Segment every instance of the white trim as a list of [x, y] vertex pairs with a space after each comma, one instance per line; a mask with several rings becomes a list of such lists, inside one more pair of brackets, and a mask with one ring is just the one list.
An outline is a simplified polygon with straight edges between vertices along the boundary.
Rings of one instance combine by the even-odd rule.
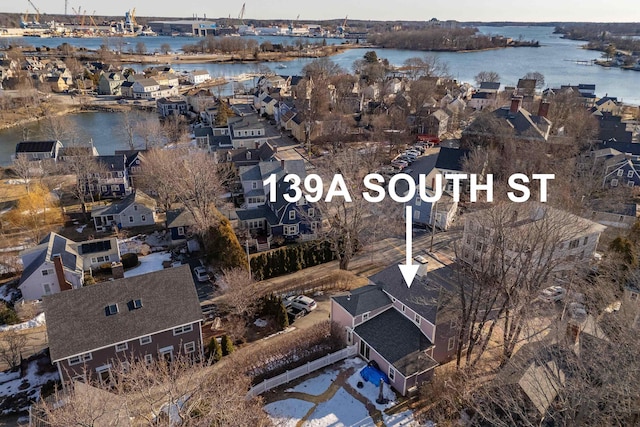
[[193, 331], [193, 325], [191, 324], [187, 324], [189, 325], [184, 325], [173, 329], [173, 336], [175, 336], [191, 332]]
[[149, 364], [153, 362], [153, 354], [147, 353], [144, 356], [145, 363]]
[[[196, 349], [195, 341], [190, 341], [192, 342], [188, 342], [183, 345], [184, 353], [186, 354], [190, 354], [195, 353]], [[192, 351], [188, 351], [187, 346], [191, 346], [193, 347]]]
[[[88, 351], [67, 356], [52, 361], [52, 363], [59, 361], [68, 359], [72, 357], [87, 353], [88, 352], [92, 352], [111, 347], [115, 346], [117, 344], [138, 340], [143, 337], [156, 335], [165, 332], [170, 331], [174, 329], [173, 327], [151, 333], [138, 336], [125, 340], [118, 342], [111, 343], [100, 347], [94, 348]], [[195, 320], [191, 322], [176, 326], [176, 328], [181, 326], [198, 323], [198, 328], [202, 322], [202, 318], [198, 320]]]
[[[140, 337], [139, 340], [139, 344], [142, 345], [147, 345], [152, 343], [153, 341], [152, 335], [145, 335], [147, 336]], [[143, 338], [144, 339], [147, 338], [150, 340], [147, 342], [142, 342]]]
[[[115, 351], [118, 352], [122, 352], [128, 350], [128, 342], [124, 342], [126, 343], [122, 343], [115, 345]], [[124, 345], [124, 348], [121, 347]]]
[[363, 313], [362, 316], [362, 322], [364, 322], [370, 319], [370, 311]]

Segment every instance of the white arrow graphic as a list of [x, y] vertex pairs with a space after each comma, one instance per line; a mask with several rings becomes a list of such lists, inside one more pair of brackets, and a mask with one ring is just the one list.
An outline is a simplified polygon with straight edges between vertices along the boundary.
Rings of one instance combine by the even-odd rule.
[[412, 262], [412, 207], [407, 205], [406, 209], [406, 213], [405, 217], [406, 221], [406, 264], [404, 265], [400, 264], [399, 267], [402, 274], [408, 287], [410, 287], [416, 275], [420, 265], [413, 265]]

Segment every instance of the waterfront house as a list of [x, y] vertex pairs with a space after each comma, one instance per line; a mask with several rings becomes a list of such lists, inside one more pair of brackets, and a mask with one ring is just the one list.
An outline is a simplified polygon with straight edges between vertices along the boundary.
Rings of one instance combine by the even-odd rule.
[[85, 194], [92, 195], [97, 198], [115, 198], [127, 196], [132, 193], [126, 162], [126, 156], [123, 154], [108, 156], [99, 156], [95, 157], [98, 166], [95, 172], [86, 174], [88, 176], [77, 176], [79, 183]]
[[157, 108], [158, 114], [162, 117], [167, 117], [171, 115], [177, 115], [186, 114], [188, 110], [188, 106], [186, 100], [182, 97], [173, 97], [169, 98], [161, 98], [156, 101]]
[[180, 355], [198, 360], [203, 356], [202, 330], [202, 314], [190, 267], [185, 265], [136, 276], [97, 284], [72, 291], [44, 297], [44, 309], [47, 320], [47, 333], [52, 363], [57, 366], [62, 382], [66, 385], [72, 380], [86, 382], [92, 379], [108, 384], [115, 369], [125, 369], [128, 361], [135, 359], [151, 363], [162, 358], [170, 362]]
[[386, 374], [392, 387], [402, 395], [414, 392], [418, 386], [432, 378], [435, 367], [450, 360], [455, 354], [457, 346], [457, 317], [450, 304], [451, 285], [432, 273], [427, 273], [427, 264], [421, 264], [411, 288], [407, 286], [397, 265], [393, 265], [370, 277], [370, 285], [351, 291], [345, 295], [331, 297], [330, 319], [345, 328], [347, 345], [356, 345], [360, 356], [368, 361], [375, 361], [382, 372]]
[[202, 83], [211, 79], [211, 77], [208, 71], [204, 70], [196, 70], [187, 74], [187, 76], [190, 83], [196, 85]]
[[121, 86], [124, 82], [126, 80], [120, 72], [115, 72], [111, 73], [101, 73], [98, 84], [98, 93], [102, 95], [110, 95], [121, 96]]
[[94, 206], [92, 210], [91, 215], [96, 231], [101, 232], [109, 231], [115, 229], [154, 225], [157, 219], [156, 214], [157, 204], [155, 200], [139, 190], [133, 192], [122, 200], [114, 201], [105, 206]]
[[50, 160], [54, 161], [58, 160], [59, 152], [63, 145], [60, 141], [54, 140], [48, 140], [44, 141], [24, 141], [20, 142], [16, 145], [15, 156], [16, 158], [20, 157], [24, 157], [32, 161]]
[[24, 267], [19, 284], [19, 288], [25, 301], [38, 300], [44, 295], [51, 295], [62, 291], [80, 288], [84, 284], [83, 261], [77, 250], [75, 242], [55, 233], [51, 232], [35, 247], [23, 251], [20, 255]]

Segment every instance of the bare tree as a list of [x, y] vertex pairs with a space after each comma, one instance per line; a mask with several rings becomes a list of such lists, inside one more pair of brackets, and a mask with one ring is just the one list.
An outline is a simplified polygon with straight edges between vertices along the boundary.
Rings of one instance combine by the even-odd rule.
[[256, 286], [256, 282], [252, 279], [251, 274], [248, 270], [241, 268], [223, 269], [223, 277], [221, 283], [221, 287], [224, 292], [224, 300], [233, 310], [234, 314], [251, 318], [257, 308], [256, 303], [258, 299], [262, 296], [259, 290]]
[[27, 156], [19, 155], [13, 162], [10, 169], [14, 172], [18, 179], [20, 179], [25, 186], [27, 193], [31, 192], [31, 182], [34, 177], [40, 174], [35, 174], [39, 167], [38, 163], [33, 161], [29, 160]]
[[12, 368], [16, 367], [20, 364], [23, 350], [25, 349], [27, 342], [27, 336], [14, 330], [9, 330], [0, 334], [0, 359]]
[[[63, 172], [70, 175], [74, 175], [75, 181], [71, 189], [73, 196], [78, 199], [81, 205], [82, 212], [86, 215], [87, 211], [86, 204], [89, 202], [94, 202], [94, 195], [98, 189], [98, 176], [104, 176], [107, 172], [106, 166], [102, 163], [98, 162], [91, 152], [93, 147], [77, 145], [65, 148], [65, 158], [60, 164]], [[96, 188], [93, 192], [91, 187]]]
[[474, 78], [479, 87], [482, 82], [499, 82], [500, 80], [500, 76], [497, 72], [493, 71], [480, 71]]
[[545, 83], [545, 78], [543, 74], [537, 71], [533, 71], [535, 72], [530, 72], [526, 73], [523, 77], [523, 79], [528, 79], [535, 80], [536, 82], [536, 89], [540, 89], [544, 87]]

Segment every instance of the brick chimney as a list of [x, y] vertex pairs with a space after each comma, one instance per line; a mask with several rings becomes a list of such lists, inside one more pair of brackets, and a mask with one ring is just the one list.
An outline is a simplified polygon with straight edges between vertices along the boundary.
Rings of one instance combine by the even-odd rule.
[[111, 266], [111, 270], [113, 279], [119, 279], [124, 278], [124, 271], [123, 264], [120, 262], [112, 262]]
[[56, 275], [61, 291], [71, 290], [72, 288], [71, 284], [67, 281], [64, 275], [63, 263], [60, 254], [55, 254], [51, 257], [53, 258], [54, 267]]
[[545, 100], [541, 100], [538, 111], [538, 116], [548, 118], [549, 108], [550, 108], [550, 104], [549, 102]]
[[567, 325], [567, 340], [568, 340], [570, 344], [577, 344], [579, 339], [580, 327], [577, 325], [571, 322], [570, 321]]
[[511, 98], [510, 114], [514, 115], [518, 112], [522, 105], [523, 100], [523, 96], [515, 96]]
[[285, 167], [285, 160], [283, 159], [280, 160], [281, 164], [281, 167], [284, 171]]

